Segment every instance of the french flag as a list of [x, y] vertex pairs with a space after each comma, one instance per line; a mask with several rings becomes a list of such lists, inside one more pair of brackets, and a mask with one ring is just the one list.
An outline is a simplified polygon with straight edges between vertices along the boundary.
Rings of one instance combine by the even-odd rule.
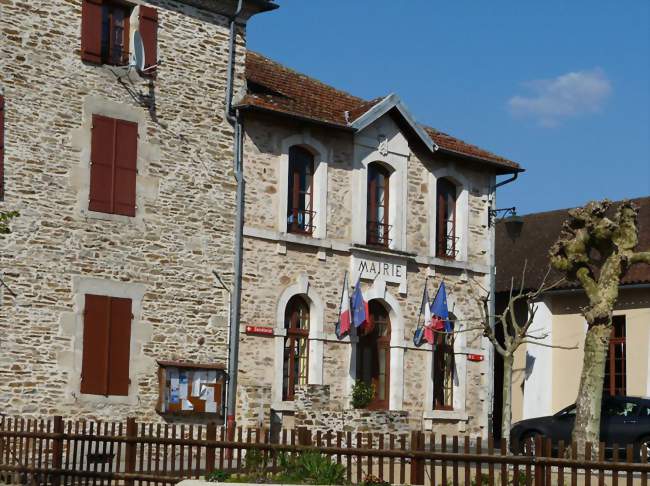
[[347, 271], [344, 278], [339, 315], [339, 319], [335, 329], [337, 338], [340, 339], [350, 332], [351, 324], [350, 301], [348, 288]]

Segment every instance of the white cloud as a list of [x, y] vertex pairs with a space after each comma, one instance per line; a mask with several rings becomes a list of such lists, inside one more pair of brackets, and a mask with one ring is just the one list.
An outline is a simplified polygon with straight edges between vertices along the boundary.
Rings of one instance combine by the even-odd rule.
[[526, 82], [524, 86], [530, 91], [530, 96], [515, 95], [508, 100], [508, 107], [511, 114], [517, 117], [531, 117], [535, 119], [543, 126], [555, 126], [563, 119], [570, 117], [599, 111], [612, 89], [611, 84], [602, 69], [598, 68], [592, 70], [572, 72], [564, 74], [552, 79], [543, 79]]

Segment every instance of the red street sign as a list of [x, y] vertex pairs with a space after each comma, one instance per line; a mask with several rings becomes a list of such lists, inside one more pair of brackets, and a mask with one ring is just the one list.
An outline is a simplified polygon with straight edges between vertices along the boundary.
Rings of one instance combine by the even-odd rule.
[[252, 334], [268, 336], [273, 336], [275, 330], [271, 327], [261, 326], [251, 326], [247, 325], [246, 328], [246, 333], [248, 334]]
[[478, 362], [480, 362], [484, 360], [484, 356], [479, 354], [468, 354], [467, 357], [469, 361]]

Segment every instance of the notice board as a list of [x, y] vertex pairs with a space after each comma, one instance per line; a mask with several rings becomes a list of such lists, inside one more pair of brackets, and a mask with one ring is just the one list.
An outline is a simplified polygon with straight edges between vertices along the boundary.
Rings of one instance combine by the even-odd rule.
[[226, 374], [223, 365], [215, 365], [167, 361], [158, 361], [159, 367], [159, 385], [160, 391], [158, 405], [158, 412], [162, 414], [187, 415], [209, 415], [223, 420], [224, 412], [225, 378]]

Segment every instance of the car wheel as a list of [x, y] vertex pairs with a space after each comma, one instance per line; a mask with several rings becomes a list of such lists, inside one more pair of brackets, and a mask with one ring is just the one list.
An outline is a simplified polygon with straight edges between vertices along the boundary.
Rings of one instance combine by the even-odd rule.
[[533, 431], [524, 433], [520, 438], [519, 443], [519, 453], [532, 456], [536, 456], [536, 437], [542, 437], [540, 433]]

